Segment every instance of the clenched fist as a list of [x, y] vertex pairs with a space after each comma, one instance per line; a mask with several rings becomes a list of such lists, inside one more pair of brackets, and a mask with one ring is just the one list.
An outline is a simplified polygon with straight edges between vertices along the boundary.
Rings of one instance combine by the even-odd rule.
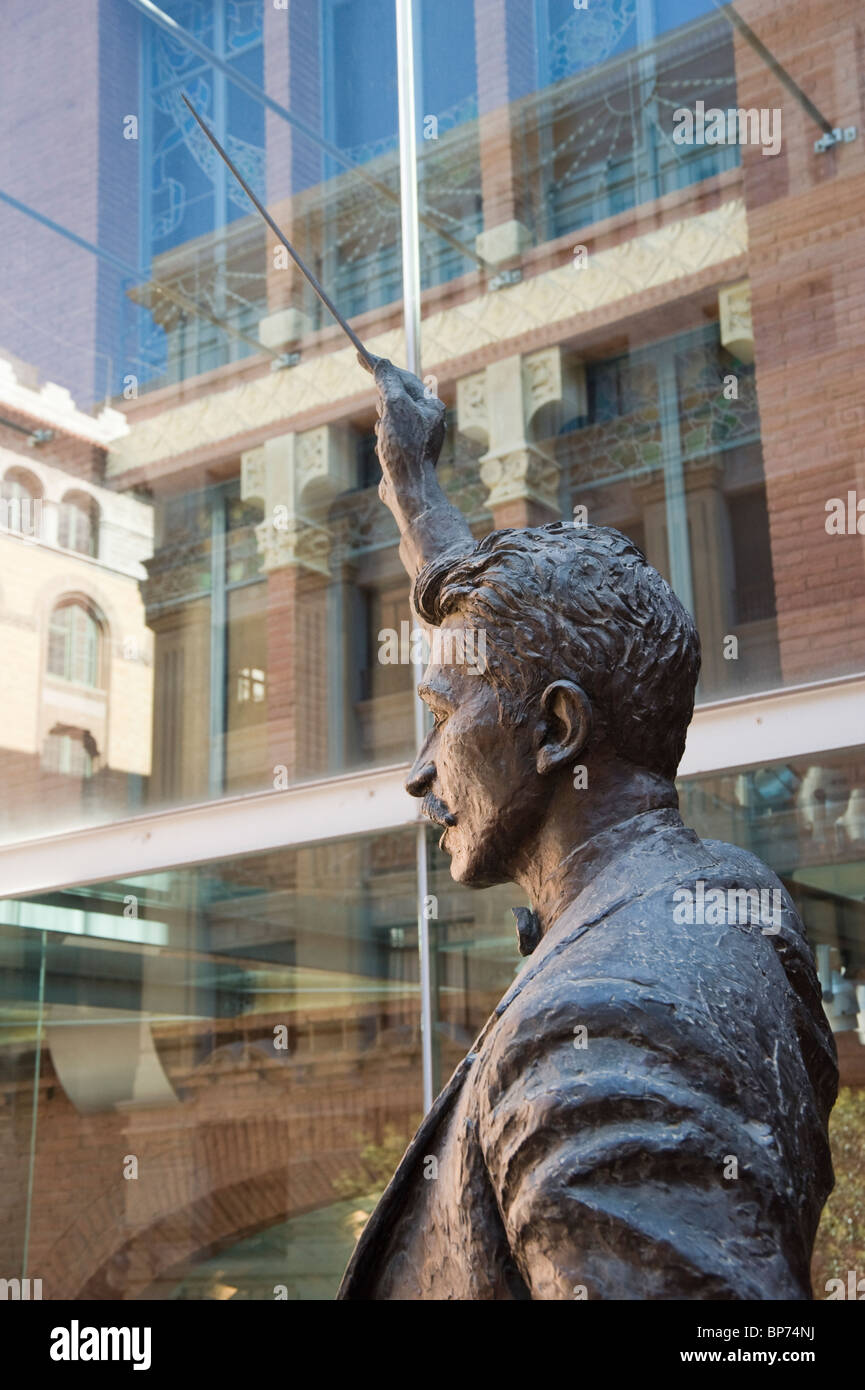
[[[394, 516], [402, 536], [401, 555], [408, 571], [413, 574], [422, 563], [443, 549], [457, 543], [468, 549], [474, 544], [467, 524], [457, 510], [445, 499], [434, 471], [444, 439], [446, 409], [442, 401], [426, 392], [423, 383], [411, 372], [398, 368], [386, 358], [374, 358], [373, 375], [378, 389], [377, 454], [383, 472], [378, 494]], [[359, 361], [369, 371], [369, 365], [359, 356]]]

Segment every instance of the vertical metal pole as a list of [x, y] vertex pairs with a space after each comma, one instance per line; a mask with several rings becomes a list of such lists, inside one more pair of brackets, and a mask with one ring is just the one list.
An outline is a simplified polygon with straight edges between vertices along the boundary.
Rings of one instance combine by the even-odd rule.
[[415, 375], [420, 375], [421, 365], [420, 338], [420, 287], [416, 128], [415, 123], [414, 38], [413, 34], [414, 0], [396, 0], [398, 101], [399, 127], [401, 220], [403, 303], [407, 366]]
[[[400, 167], [403, 310], [407, 367], [417, 376], [421, 376], [421, 355], [420, 272], [415, 101], [414, 0], [396, 0], [398, 102]], [[417, 828], [417, 909], [421, 1006], [422, 1071], [424, 1110], [430, 1109], [433, 1097], [432, 1009], [429, 921], [425, 911], [428, 892], [428, 873], [425, 825]], [[424, 706], [415, 693], [414, 721], [416, 745], [419, 749], [425, 737]], [[424, 674], [420, 663], [413, 662], [413, 681], [416, 687]]]

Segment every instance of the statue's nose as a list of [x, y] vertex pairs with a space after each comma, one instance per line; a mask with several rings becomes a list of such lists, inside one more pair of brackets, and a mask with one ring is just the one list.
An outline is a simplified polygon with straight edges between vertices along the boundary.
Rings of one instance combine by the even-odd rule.
[[409, 794], [415, 797], [424, 797], [428, 791], [436, 772], [434, 763], [428, 762], [419, 766], [415, 764], [406, 780], [405, 787]]

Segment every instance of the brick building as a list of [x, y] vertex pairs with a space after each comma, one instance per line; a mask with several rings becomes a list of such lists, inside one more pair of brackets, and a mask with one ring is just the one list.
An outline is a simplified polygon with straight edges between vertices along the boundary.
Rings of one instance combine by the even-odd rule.
[[[159, 21], [132, 0], [94, 0], [76, 33], [15, 31], [23, 50], [78, 44], [82, 69], [57, 71], [56, 99], [20, 140], [2, 215], [15, 255], [1, 297], [15, 308], [2, 343], [91, 407], [110, 383], [110, 412], [62, 456], [14, 442], [53, 497], [75, 476], [129, 539], [110, 602], [141, 623], [141, 664], [113, 655], [109, 779], [82, 765], [29, 780], [0, 858], [3, 947], [9, 978], [0, 1229], [11, 1267], [44, 1279], [45, 1297], [329, 1297], [370, 1205], [436, 1082], [458, 1061], [517, 969], [509, 887], [472, 895], [456, 885], [401, 789], [418, 730], [409, 661], [383, 662], [384, 637], [411, 619], [395, 529], [377, 497], [373, 391], [352, 350], [216, 162], [179, 98], [187, 90], [371, 350], [404, 361], [396, 46], [390, 0], [287, 0], [286, 6], [170, 3]], [[815, 947], [845, 1085], [835, 1139], [839, 1186], [827, 1210], [815, 1264], [815, 1293], [863, 1254], [855, 1213], [865, 1178], [850, 1153], [865, 1086], [865, 661], [862, 425], [865, 221], [861, 12], [853, 0], [739, 0], [747, 32], [707, 0], [438, 0], [417, 6], [416, 117], [422, 375], [450, 410], [439, 476], [476, 531], [582, 517], [630, 534], [695, 614], [705, 650], [698, 705], [681, 771], [682, 810], [697, 830], [756, 850], [794, 893]], [[76, 149], [86, 170], [73, 197], [34, 166], [32, 149], [83, 83], [94, 72]], [[676, 141], [676, 124], [701, 102], [705, 110], [756, 112], [750, 139]], [[12, 751], [38, 701], [37, 658], [23, 645], [3, 705]], [[0, 535], [0, 559], [30, 596], [27, 539]], [[30, 231], [53, 266], [35, 301]], [[842, 499], [853, 525], [830, 526], [831, 499]], [[74, 363], [58, 344], [72, 322], [79, 337]], [[761, 112], [781, 137], [769, 152]], [[827, 141], [814, 111], [843, 133]]]

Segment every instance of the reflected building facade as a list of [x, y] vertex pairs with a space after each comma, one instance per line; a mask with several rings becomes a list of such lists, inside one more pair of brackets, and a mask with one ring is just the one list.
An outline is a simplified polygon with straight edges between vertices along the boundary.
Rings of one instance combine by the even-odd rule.
[[[10, 1273], [43, 1277], [46, 1297], [329, 1298], [359, 1230], [424, 1106], [424, 1079], [446, 1080], [519, 967], [508, 886], [473, 895], [458, 887], [400, 788], [417, 738], [410, 663], [383, 660], [388, 636], [412, 621], [394, 524], [378, 499], [374, 394], [350, 347], [212, 153], [180, 99], [185, 90], [372, 352], [404, 360], [396, 45], [392, 0], [178, 0], [146, 15], [133, 0], [106, 0], [37, 42], [57, 87], [38, 111], [22, 85], [23, 122], [0, 212], [9, 252], [3, 347], [75, 397], [63, 435], [31, 444], [44, 386], [1, 396], [14, 458], [3, 453], [4, 494], [50, 498], [58, 516], [53, 536], [1, 535], [3, 616], [21, 655], [7, 672], [1, 749], [11, 786], [0, 856], [8, 1155], [0, 1233]], [[860, 531], [865, 161], [859, 136], [816, 149], [821, 127], [711, 0], [423, 0], [415, 6], [419, 230], [423, 377], [449, 408], [440, 479], [477, 534], [563, 519], [613, 525], [634, 539], [695, 615], [705, 650], [698, 705], [680, 780], [683, 814], [698, 832], [748, 847], [772, 864], [794, 896], [815, 948], [845, 1086], [835, 1136], [839, 1186], [823, 1217], [814, 1292], [861, 1259], [865, 1235], [854, 1223], [865, 1175], [849, 1155], [865, 1128], [865, 766], [863, 762], [865, 539]], [[739, 12], [815, 104], [845, 130], [862, 127], [861, 95], [849, 62], [859, 24], [854, 0], [740, 0]], [[750, 140], [681, 140], [682, 114], [755, 111]], [[49, 132], [89, 69], [95, 79], [77, 142], [50, 143]], [[23, 612], [52, 587], [43, 624], [24, 639]], [[830, 526], [830, 499], [842, 499], [854, 525]]]

